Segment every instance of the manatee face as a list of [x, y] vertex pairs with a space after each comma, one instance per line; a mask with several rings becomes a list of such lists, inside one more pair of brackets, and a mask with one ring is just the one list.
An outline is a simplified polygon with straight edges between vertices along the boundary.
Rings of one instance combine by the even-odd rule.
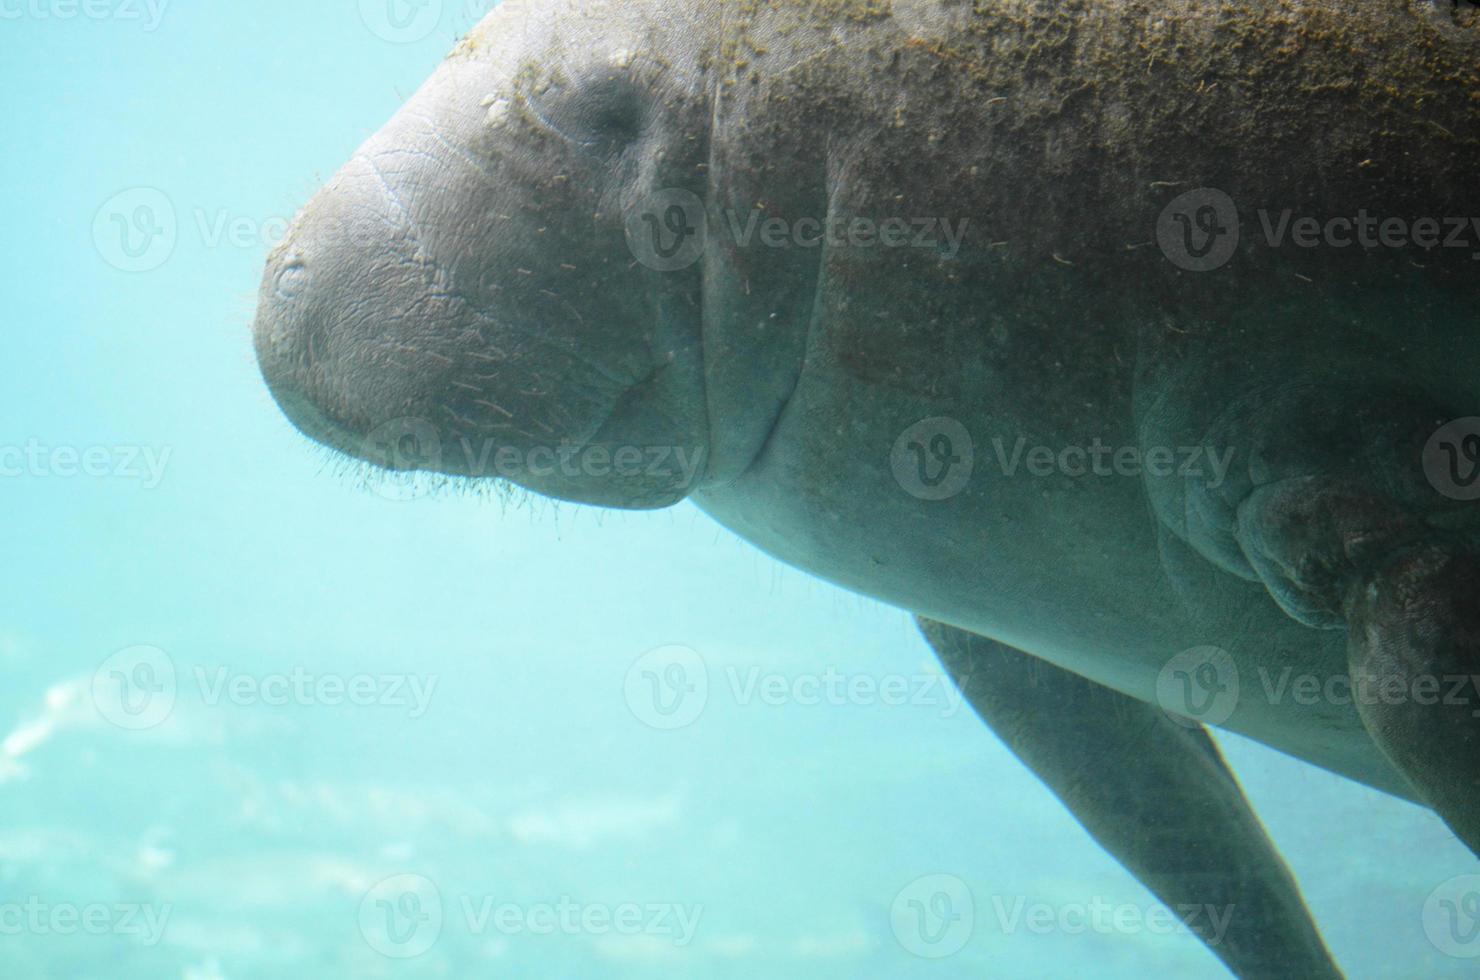
[[425, 85], [306, 206], [268, 262], [253, 333], [259, 360], [274, 397], [303, 433], [336, 449], [379, 465], [473, 477], [502, 477], [544, 495], [619, 508], [673, 504], [702, 480], [708, 440], [697, 272], [663, 273], [635, 261], [625, 223], [657, 189], [703, 188], [707, 117], [705, 87], [694, 39], [705, 32], [682, 16], [655, 17], [621, 3], [511, 3], [501, 4], [448, 58]]

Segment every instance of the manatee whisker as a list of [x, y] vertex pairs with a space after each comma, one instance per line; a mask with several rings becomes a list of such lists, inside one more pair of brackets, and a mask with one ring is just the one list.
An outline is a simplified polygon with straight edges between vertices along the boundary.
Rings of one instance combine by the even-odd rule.
[[498, 405], [483, 399], [474, 400], [474, 404], [484, 407], [505, 417], [512, 420], [514, 416], [512, 413]]

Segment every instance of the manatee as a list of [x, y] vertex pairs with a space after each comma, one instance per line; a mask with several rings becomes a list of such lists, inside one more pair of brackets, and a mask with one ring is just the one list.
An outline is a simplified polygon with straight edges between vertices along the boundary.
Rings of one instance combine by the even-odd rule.
[[306, 205], [268, 261], [253, 333], [262, 372], [279, 405], [305, 435], [356, 459], [610, 508], [657, 509], [687, 499], [757, 547], [806, 572], [910, 612], [982, 718], [1112, 854], [1168, 904], [1233, 906], [1227, 934], [1201, 936], [1239, 977], [1339, 977], [1292, 877], [1206, 731], [1213, 724], [1435, 811], [1472, 851], [1480, 850], [1480, 732], [1473, 675], [1480, 673], [1480, 332], [1476, 328], [1480, 187], [1466, 178], [1480, 142], [1480, 45], [1468, 10], [1437, 17], [1429, 0], [1178, 3], [1171, 0], [506, 0], [460, 42], [425, 85]]

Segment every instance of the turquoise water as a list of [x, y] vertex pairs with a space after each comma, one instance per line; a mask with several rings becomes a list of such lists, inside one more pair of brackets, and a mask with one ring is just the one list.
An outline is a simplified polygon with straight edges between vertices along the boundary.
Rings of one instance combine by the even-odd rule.
[[[388, 488], [337, 462], [290, 429], [260, 382], [247, 333], [263, 257], [295, 209], [414, 88], [480, 11], [432, 2], [399, 28], [367, 3], [146, 4], [0, 0], [1, 188], [0, 362], [4, 367], [0, 494], [6, 517], [0, 636], [0, 978], [647, 977], [1225, 977], [1197, 940], [1148, 927], [1153, 901], [939, 683], [929, 652], [904, 616], [778, 566], [687, 507], [637, 516]], [[1294, 870], [1331, 947], [1352, 978], [1473, 977], [1476, 962], [1444, 954], [1425, 935], [1425, 900], [1474, 861], [1432, 815], [1224, 734], [1219, 741]], [[680, 728], [640, 707], [643, 654], [675, 644], [695, 651], [712, 682], [702, 711]], [[947, 875], [965, 922], [944, 945], [922, 945], [898, 914], [925, 875]], [[837, 679], [907, 683], [909, 697], [835, 696]], [[1123, 914], [1086, 925], [1075, 911], [1101, 905]], [[152, 694], [119, 700], [120, 676]], [[1032, 908], [1050, 910], [1048, 927], [1027, 927]]]

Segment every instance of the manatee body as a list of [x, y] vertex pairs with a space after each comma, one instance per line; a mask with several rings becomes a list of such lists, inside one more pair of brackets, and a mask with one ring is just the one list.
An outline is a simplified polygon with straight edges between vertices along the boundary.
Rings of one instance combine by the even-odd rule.
[[[1162, 855], [1137, 855], [1112, 793], [1074, 794], [1085, 773], [1066, 761], [1095, 713], [1199, 716], [1364, 783], [1433, 807], [1473, 850], [1480, 845], [1480, 727], [1468, 707], [1362, 698], [1366, 684], [1474, 674], [1480, 642], [1473, 472], [1479, 461], [1480, 335], [1474, 328], [1480, 189], [1464, 177], [1480, 139], [1480, 47], [1470, 15], [1421, 4], [1290, 1], [1279, 5], [913, 0], [713, 2], [507, 1], [463, 41], [405, 108], [312, 200], [269, 262], [255, 332], [263, 373], [285, 412], [310, 436], [372, 463], [510, 480], [537, 493], [610, 507], [659, 508], [685, 498], [782, 561], [917, 614], [952, 670], [996, 667], [1004, 688], [972, 703], [1105, 845], [1150, 884]], [[1282, 912], [1260, 922], [1265, 949], [1216, 950], [1240, 976], [1278, 975], [1269, 949], [1319, 975], [1335, 975], [1285, 873], [1211, 745], [1187, 722], [1158, 735], [1198, 772], [1123, 775], [1135, 792], [1224, 801], [1228, 846], [1259, 872], [1226, 894]], [[1028, 675], [1041, 668], [1084, 713], [1037, 733], [1011, 709], [1042, 693]], [[703, 459], [700, 469], [611, 465], [655, 446]]]

